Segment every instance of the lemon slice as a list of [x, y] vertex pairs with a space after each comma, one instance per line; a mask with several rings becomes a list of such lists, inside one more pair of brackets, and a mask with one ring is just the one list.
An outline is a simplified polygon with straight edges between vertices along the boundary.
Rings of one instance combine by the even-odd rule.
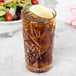
[[46, 19], [53, 18], [53, 14], [51, 10], [46, 7], [39, 5], [34, 5], [30, 7], [29, 10], [30, 11], [35, 14], [43, 18], [48, 18]]

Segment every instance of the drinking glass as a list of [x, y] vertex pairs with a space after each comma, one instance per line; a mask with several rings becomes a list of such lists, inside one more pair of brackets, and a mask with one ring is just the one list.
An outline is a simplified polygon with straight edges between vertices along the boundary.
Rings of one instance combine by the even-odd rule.
[[22, 11], [22, 15], [23, 31], [24, 45], [25, 57], [26, 65], [27, 69], [33, 72], [40, 73], [48, 71], [52, 66], [52, 52], [53, 48], [54, 34], [56, 22], [55, 17], [56, 17], [56, 13], [54, 9], [52, 7], [51, 9], [53, 16], [53, 18], [48, 19], [40, 17], [33, 13], [29, 11], [26, 11], [26, 9], [23, 9]]

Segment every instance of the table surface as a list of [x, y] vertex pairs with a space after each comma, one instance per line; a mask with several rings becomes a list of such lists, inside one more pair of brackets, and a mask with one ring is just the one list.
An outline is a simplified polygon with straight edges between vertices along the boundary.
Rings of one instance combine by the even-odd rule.
[[[37, 74], [29, 72], [25, 67], [24, 52], [23, 42], [22, 31], [15, 33], [13, 37], [9, 37], [8, 39], [8, 37], [4, 38], [5, 37], [0, 37], [0, 75], [3, 76], [52, 76], [50, 75], [55, 76], [76, 76], [76, 71], [75, 73], [76, 67], [76, 29], [74, 28], [72, 28], [67, 25], [65, 25], [59, 22], [58, 24], [57, 22], [56, 31], [55, 38], [54, 43], [55, 41], [54, 46], [55, 44], [54, 48], [55, 48], [53, 51], [53, 68], [48, 72], [41, 74]], [[60, 24], [61, 26], [60, 28], [59, 26]], [[63, 25], [65, 28], [62, 27]], [[61, 27], [63, 28], [62, 30]]]
[[49, 71], [45, 73], [39, 74], [33, 73], [28, 71], [25, 67], [24, 53], [23, 40], [22, 31], [20, 31], [16, 33], [15, 33], [13, 37], [0, 37], [0, 76], [76, 76], [76, 71], [75, 73], [76, 69], [76, 29], [68, 26], [68, 25], [65, 24], [61, 22], [57, 21], [55, 36], [54, 44], [53, 57], [53, 68]]

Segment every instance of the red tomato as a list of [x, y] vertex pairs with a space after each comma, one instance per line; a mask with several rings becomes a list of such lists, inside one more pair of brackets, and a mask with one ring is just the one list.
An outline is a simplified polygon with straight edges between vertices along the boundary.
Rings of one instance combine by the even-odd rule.
[[39, 4], [38, 0], [32, 0], [32, 4], [35, 5]]
[[20, 20], [22, 17], [20, 13], [20, 15]]
[[9, 13], [8, 12], [5, 16], [6, 20], [8, 21], [12, 21], [13, 20], [13, 16]]
[[5, 0], [0, 0], [0, 2], [3, 2]]

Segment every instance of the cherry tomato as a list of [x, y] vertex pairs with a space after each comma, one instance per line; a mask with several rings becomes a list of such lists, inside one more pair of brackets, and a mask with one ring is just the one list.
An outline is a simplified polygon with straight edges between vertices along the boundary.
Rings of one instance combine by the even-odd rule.
[[9, 13], [8, 12], [5, 16], [6, 20], [8, 21], [12, 21], [13, 20], [13, 16]]
[[0, 2], [3, 2], [5, 0], [0, 0]]
[[35, 5], [39, 4], [38, 0], [32, 0], [32, 4]]
[[20, 20], [22, 17], [20, 13], [20, 15]]

